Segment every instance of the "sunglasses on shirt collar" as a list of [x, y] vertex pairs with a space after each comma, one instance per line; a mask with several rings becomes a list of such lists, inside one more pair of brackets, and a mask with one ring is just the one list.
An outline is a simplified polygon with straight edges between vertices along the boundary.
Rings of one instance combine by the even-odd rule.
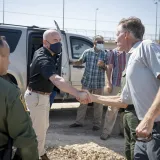
[[96, 41], [97, 44], [104, 44], [104, 41]]
[[152, 140], [153, 138], [151, 133], [149, 136], [145, 138], [141, 138], [136, 136], [136, 141], [141, 142], [147, 143], [148, 142]]

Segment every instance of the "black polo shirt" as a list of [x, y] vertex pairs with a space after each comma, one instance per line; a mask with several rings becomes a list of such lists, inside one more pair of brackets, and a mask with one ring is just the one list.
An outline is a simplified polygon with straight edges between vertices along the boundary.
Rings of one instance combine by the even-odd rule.
[[52, 56], [50, 52], [44, 47], [39, 48], [34, 54], [33, 60], [31, 66], [30, 65], [30, 70], [29, 87], [33, 90], [38, 91], [45, 92], [49, 93], [52, 92], [54, 86], [50, 80], [48, 79], [54, 74], [56, 74], [56, 56]]

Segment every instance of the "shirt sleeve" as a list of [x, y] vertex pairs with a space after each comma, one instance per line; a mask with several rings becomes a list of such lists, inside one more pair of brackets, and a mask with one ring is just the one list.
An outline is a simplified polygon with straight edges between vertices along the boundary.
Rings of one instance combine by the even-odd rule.
[[126, 83], [122, 91], [121, 96], [120, 96], [123, 103], [129, 104], [133, 104], [132, 101], [131, 96], [129, 90], [127, 86], [127, 85]]
[[105, 63], [107, 66], [108, 63], [108, 58], [109, 58], [108, 54], [109, 56], [108, 51], [106, 51], [105, 53], [104, 51], [105, 57]]
[[122, 60], [121, 58], [122, 64], [121, 62], [122, 67], [121, 65], [122, 71], [122, 73], [125, 69], [126, 65], [126, 53], [125, 52], [121, 53], [122, 55], [121, 54], [122, 58], [121, 56]]
[[56, 71], [56, 63], [53, 61], [49, 59], [44, 59], [39, 62], [40, 64], [40, 69], [41, 67], [40, 71], [43, 77], [48, 80], [52, 75], [57, 74]]
[[24, 99], [23, 99], [21, 94], [19, 93], [15, 93], [15, 89], [14, 92], [12, 91], [9, 92], [7, 101], [8, 103], [8, 110], [7, 119], [8, 131], [10, 136], [13, 140], [13, 142], [14, 146], [18, 148], [20, 151], [22, 158], [26, 160], [26, 156], [29, 159], [27, 160], [32, 159], [38, 160], [38, 150], [37, 148], [38, 144], [36, 139], [36, 135], [32, 127], [32, 123], [29, 114], [25, 105]]
[[144, 62], [147, 67], [149, 67], [149, 68], [152, 72], [156, 78], [160, 75], [160, 47], [159, 45], [154, 43], [151, 43], [147, 45], [146, 48], [146, 52], [145, 49], [141, 51], [143, 59]]
[[108, 64], [110, 64], [114, 65], [114, 53], [111, 49], [108, 60]]
[[86, 58], [87, 54], [88, 51], [85, 50], [79, 59], [79, 62], [81, 59], [82, 63], [84, 63], [86, 62]]

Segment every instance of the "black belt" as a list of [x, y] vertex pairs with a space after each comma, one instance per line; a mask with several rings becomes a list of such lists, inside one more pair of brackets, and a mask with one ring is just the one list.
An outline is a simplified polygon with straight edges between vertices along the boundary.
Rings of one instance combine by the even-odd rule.
[[32, 90], [32, 88], [30, 87], [28, 87], [28, 90], [32, 92], [33, 92], [44, 95], [50, 95], [51, 93], [44, 92]]
[[127, 111], [131, 111], [135, 110], [134, 105], [132, 103], [130, 106], [129, 104], [125, 110]]

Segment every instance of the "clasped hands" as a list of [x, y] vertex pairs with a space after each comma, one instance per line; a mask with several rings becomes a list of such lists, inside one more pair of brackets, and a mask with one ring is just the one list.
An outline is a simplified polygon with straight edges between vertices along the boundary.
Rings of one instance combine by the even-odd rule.
[[[155, 122], [151, 120], [146, 117], [140, 122], [141, 123], [137, 126], [136, 131], [137, 138], [138, 137], [143, 138], [147, 138], [151, 135], [154, 123]], [[87, 104], [93, 102], [93, 98], [91, 93], [87, 90], [86, 90], [82, 89], [84, 90], [78, 91], [76, 99], [81, 103], [83, 104]]]
[[84, 90], [78, 91], [78, 93], [76, 98], [80, 103], [84, 104], [87, 104], [93, 102], [92, 97], [89, 91], [82, 89]]

